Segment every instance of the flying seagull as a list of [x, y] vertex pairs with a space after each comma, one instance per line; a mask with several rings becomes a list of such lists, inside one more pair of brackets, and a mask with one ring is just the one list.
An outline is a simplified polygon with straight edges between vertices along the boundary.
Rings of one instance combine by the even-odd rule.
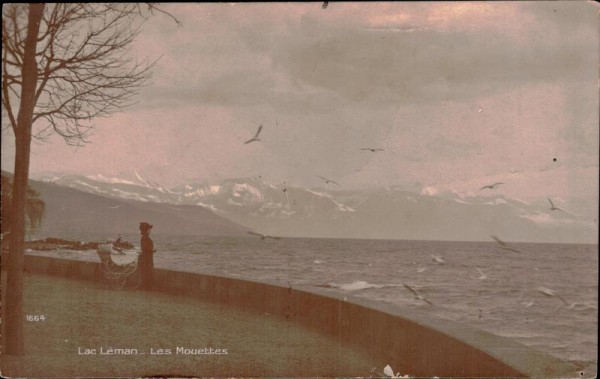
[[280, 239], [280, 237], [276, 237], [253, 232], [252, 231], [248, 231], [248, 235], [249, 234], [261, 237], [261, 241], [262, 240], [269, 238], [276, 239]]
[[416, 299], [424, 301], [431, 305], [433, 305], [433, 303], [423, 296], [418, 292], [414, 289], [408, 285], [403, 283], [403, 286], [409, 290], [414, 294]]
[[522, 252], [518, 250], [509, 246], [507, 243], [501, 240], [497, 237], [493, 235], [491, 235], [492, 238], [499, 244], [500, 244], [501, 249], [506, 250], [512, 251], [515, 252], [520, 253]]
[[256, 141], [261, 141], [258, 137], [261, 132], [263, 125], [261, 124], [258, 129], [254, 137], [251, 139], [245, 142], [244, 144], [247, 144]]
[[494, 189], [498, 186], [502, 184], [504, 184], [504, 182], [496, 182], [496, 183], [489, 185], [484, 186], [480, 188], [480, 190], [487, 189]]
[[561, 301], [570, 309], [574, 307], [576, 303], [570, 304], [563, 298], [563, 297], [559, 295], [554, 291], [548, 288], [540, 286], [536, 288], [538, 292], [550, 297], [555, 297], [559, 299]]
[[549, 202], [551, 206], [550, 210], [552, 211], [557, 210], [558, 210], [562, 211], [563, 210], [557, 207], [555, 207], [555, 206], [551, 200], [552, 199], [548, 199]]
[[441, 256], [437, 255], [431, 255], [432, 260], [436, 263], [439, 264], [445, 264], [445, 261]]
[[384, 149], [380, 148], [361, 148], [361, 150], [375, 152], [380, 151], [384, 151]]
[[477, 270], [480, 274], [479, 279], [481, 280], [485, 280], [487, 277], [487, 275], [478, 267], [476, 267]]
[[322, 176], [317, 176], [320, 178], [325, 181], [326, 184], [332, 183], [337, 185], [340, 186], [340, 184], [330, 179], [326, 178]]

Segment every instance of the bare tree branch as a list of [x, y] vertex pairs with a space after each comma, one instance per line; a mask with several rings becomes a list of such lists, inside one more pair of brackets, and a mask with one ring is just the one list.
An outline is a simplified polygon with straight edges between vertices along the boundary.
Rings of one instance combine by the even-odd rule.
[[[41, 21], [36, 54], [38, 66], [38, 79], [35, 94], [35, 104], [33, 122], [38, 130], [33, 133], [33, 138], [46, 139], [52, 131], [59, 135], [69, 144], [86, 143], [94, 117], [104, 117], [122, 110], [133, 104], [133, 98], [152, 75], [150, 71], [156, 61], [135, 62], [130, 49], [146, 17], [143, 12], [158, 12], [168, 16], [180, 25], [179, 20], [153, 3], [146, 3], [146, 10], [139, 4], [114, 4], [59, 3], [47, 5]], [[23, 50], [26, 27], [26, 5], [22, 4], [6, 5], [3, 15], [3, 60], [2, 105], [13, 129], [17, 127], [14, 109], [20, 98], [20, 70], [23, 60]], [[46, 122], [38, 125], [42, 120]]]
[[154, 5], [154, 3], [147, 3], [148, 8], [151, 14], [152, 12], [152, 15], [154, 11], [157, 11], [164, 14], [168, 16], [175, 21], [178, 26], [180, 26], [182, 25], [180, 21], [170, 13], [163, 10]]

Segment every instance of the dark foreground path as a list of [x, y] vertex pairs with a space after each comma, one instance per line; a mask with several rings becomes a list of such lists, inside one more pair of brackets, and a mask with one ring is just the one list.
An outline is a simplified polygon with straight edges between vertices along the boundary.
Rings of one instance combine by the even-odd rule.
[[[237, 309], [164, 294], [103, 289], [92, 283], [29, 274], [25, 279], [25, 315], [43, 317], [44, 321], [25, 321], [26, 356], [17, 358], [3, 355], [1, 366], [3, 376], [35, 377], [196, 376], [372, 376], [373, 359], [360, 351], [340, 345], [326, 336], [266, 314], [261, 315]], [[376, 371], [383, 372], [379, 366]]]

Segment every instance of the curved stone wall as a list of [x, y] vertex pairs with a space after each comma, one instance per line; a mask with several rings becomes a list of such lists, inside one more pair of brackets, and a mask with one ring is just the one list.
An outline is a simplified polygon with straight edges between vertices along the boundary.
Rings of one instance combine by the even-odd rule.
[[[287, 287], [275, 282], [242, 280], [238, 278], [195, 273], [155, 269], [155, 291], [163, 292], [221, 304], [226, 307], [237, 307], [286, 319], [292, 324], [297, 324], [317, 330], [328, 335], [340, 344], [358, 346], [373, 357], [375, 367], [384, 367], [388, 364], [398, 373], [421, 377], [573, 377], [577, 369], [572, 365], [528, 348], [512, 340], [420, 313], [377, 302], [339, 296], [318, 288]], [[26, 255], [26, 268], [29, 272], [81, 280], [97, 280], [99, 276], [99, 265], [95, 263]]]

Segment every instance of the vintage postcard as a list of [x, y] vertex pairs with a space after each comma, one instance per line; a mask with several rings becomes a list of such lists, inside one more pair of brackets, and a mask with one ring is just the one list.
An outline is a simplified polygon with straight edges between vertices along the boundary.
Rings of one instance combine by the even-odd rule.
[[0, 370], [4, 377], [519, 377], [596, 377], [598, 329], [599, 31], [598, 6], [595, 2], [324, 2], [292, 3], [112, 3], [4, 4], [2, 10], [2, 341]]

